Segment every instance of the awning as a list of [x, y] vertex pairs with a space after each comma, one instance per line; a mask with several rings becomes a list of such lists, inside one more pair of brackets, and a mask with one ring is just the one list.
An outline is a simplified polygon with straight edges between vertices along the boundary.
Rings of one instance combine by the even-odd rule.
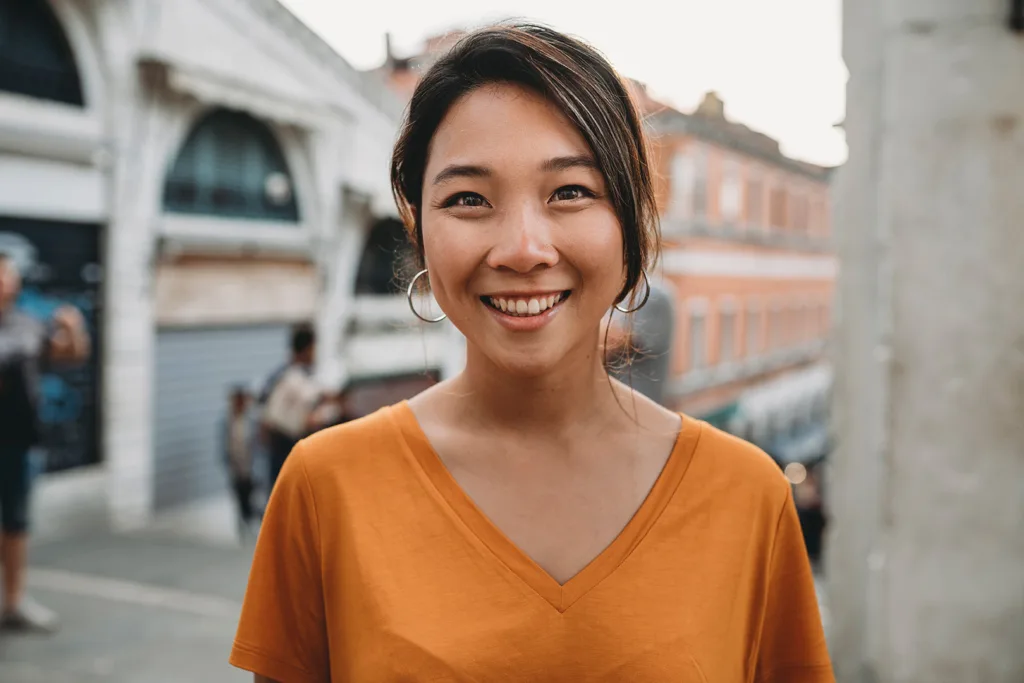
[[774, 426], [787, 425], [799, 417], [812, 413], [815, 407], [827, 402], [833, 380], [833, 371], [829, 365], [823, 364], [791, 372], [748, 390], [739, 397], [736, 413], [730, 421], [730, 428], [735, 434], [749, 431], [766, 437]]
[[738, 407], [737, 403], [732, 402], [708, 412], [697, 415], [696, 417], [708, 423], [717, 428], [725, 430], [731, 425], [737, 411]]
[[782, 436], [774, 438], [770, 441], [766, 450], [778, 461], [784, 465], [795, 462], [805, 464], [824, 457], [830, 449], [830, 438], [827, 426], [819, 423], [792, 436]]

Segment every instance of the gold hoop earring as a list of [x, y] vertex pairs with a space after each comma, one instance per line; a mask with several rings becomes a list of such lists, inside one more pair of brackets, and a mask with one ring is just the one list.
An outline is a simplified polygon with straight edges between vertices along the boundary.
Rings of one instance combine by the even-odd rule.
[[421, 321], [429, 323], [439, 323], [446, 319], [447, 315], [443, 313], [438, 318], [427, 318], [421, 315], [416, 309], [413, 302], [413, 296], [416, 283], [420, 278], [428, 273], [428, 269], [423, 269], [414, 276], [407, 289], [407, 299], [409, 307], [413, 314]]
[[620, 304], [615, 304], [614, 308], [621, 313], [629, 315], [636, 312], [643, 308], [648, 301], [651, 293], [651, 288], [648, 277], [645, 270], [641, 270], [641, 274], [645, 287], [645, 292], [642, 300], [638, 305], [631, 309], [626, 309], [620, 306]]

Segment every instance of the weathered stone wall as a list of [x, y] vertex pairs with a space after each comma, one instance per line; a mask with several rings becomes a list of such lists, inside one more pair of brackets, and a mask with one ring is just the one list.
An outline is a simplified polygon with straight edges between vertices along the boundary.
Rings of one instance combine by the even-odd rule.
[[841, 265], [836, 355], [838, 377], [836, 413], [840, 442], [832, 477], [834, 522], [828, 568], [833, 619], [832, 644], [840, 682], [1018, 683], [1024, 679], [1024, 312], [1024, 59], [1024, 38], [1008, 28], [1009, 0], [861, 0], [845, 2], [844, 54], [850, 71], [846, 128], [851, 157], [837, 181], [835, 222]]

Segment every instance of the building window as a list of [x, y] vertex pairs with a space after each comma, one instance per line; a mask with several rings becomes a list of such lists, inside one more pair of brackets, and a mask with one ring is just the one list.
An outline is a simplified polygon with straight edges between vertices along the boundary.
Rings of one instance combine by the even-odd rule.
[[298, 223], [299, 213], [292, 178], [281, 150], [271, 130], [263, 123], [245, 113], [226, 110], [215, 110], [200, 120], [192, 130], [171, 169], [164, 188], [164, 207], [168, 212]]
[[813, 235], [819, 235], [821, 232], [821, 204], [819, 199], [809, 199], [807, 211], [808, 216], [807, 219], [808, 224], [807, 227], [808, 232]]
[[693, 214], [693, 204], [695, 177], [694, 172], [694, 161], [690, 154], [684, 151], [676, 153], [673, 157], [670, 168], [670, 184], [669, 217], [676, 219], [683, 219], [690, 218]]
[[695, 371], [705, 368], [707, 364], [706, 352], [707, 348], [706, 329], [706, 320], [704, 312], [693, 312], [690, 317], [689, 334], [689, 371]]
[[734, 225], [739, 222], [742, 206], [742, 189], [739, 165], [735, 160], [727, 159], [724, 166], [719, 199], [719, 206], [723, 222], [728, 225]]
[[760, 312], [751, 305], [746, 314], [746, 353], [747, 357], [757, 357], [761, 352], [761, 319]]
[[775, 229], [785, 229], [787, 226], [786, 217], [787, 219], [787, 194], [784, 188], [776, 187], [772, 189], [770, 197], [770, 226]]
[[763, 187], [761, 181], [755, 178], [748, 178], [746, 185], [747, 225], [757, 228], [764, 226], [763, 205]]
[[705, 218], [707, 214], [708, 202], [708, 155], [706, 149], [696, 146], [693, 150], [693, 167], [694, 175], [692, 201], [693, 214], [698, 218]]
[[816, 328], [815, 311], [811, 304], [806, 304], [799, 310], [800, 320], [800, 342], [803, 344], [816, 340], [818, 335]]
[[784, 312], [781, 307], [777, 307], [770, 310], [769, 317], [768, 346], [771, 351], [775, 351], [783, 348], [785, 342], [784, 337]]
[[807, 232], [809, 227], [809, 215], [808, 199], [805, 194], [799, 193], [790, 197], [792, 210], [792, 226], [794, 230], [801, 232]]
[[736, 345], [736, 314], [732, 309], [720, 312], [719, 321], [720, 363], [731, 363], [737, 358]]
[[45, 100], [54, 101], [80, 107], [85, 105], [78, 71], [73, 54], [62, 27], [45, 0], [3, 0], [0, 4], [0, 90]]

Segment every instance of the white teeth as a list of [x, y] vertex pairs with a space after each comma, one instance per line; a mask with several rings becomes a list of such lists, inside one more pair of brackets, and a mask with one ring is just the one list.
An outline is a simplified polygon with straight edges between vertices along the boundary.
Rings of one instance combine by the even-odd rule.
[[537, 315], [561, 302], [564, 296], [560, 293], [537, 298], [527, 299], [506, 299], [494, 297], [489, 297], [489, 301], [493, 307], [514, 316], [532, 316]]

